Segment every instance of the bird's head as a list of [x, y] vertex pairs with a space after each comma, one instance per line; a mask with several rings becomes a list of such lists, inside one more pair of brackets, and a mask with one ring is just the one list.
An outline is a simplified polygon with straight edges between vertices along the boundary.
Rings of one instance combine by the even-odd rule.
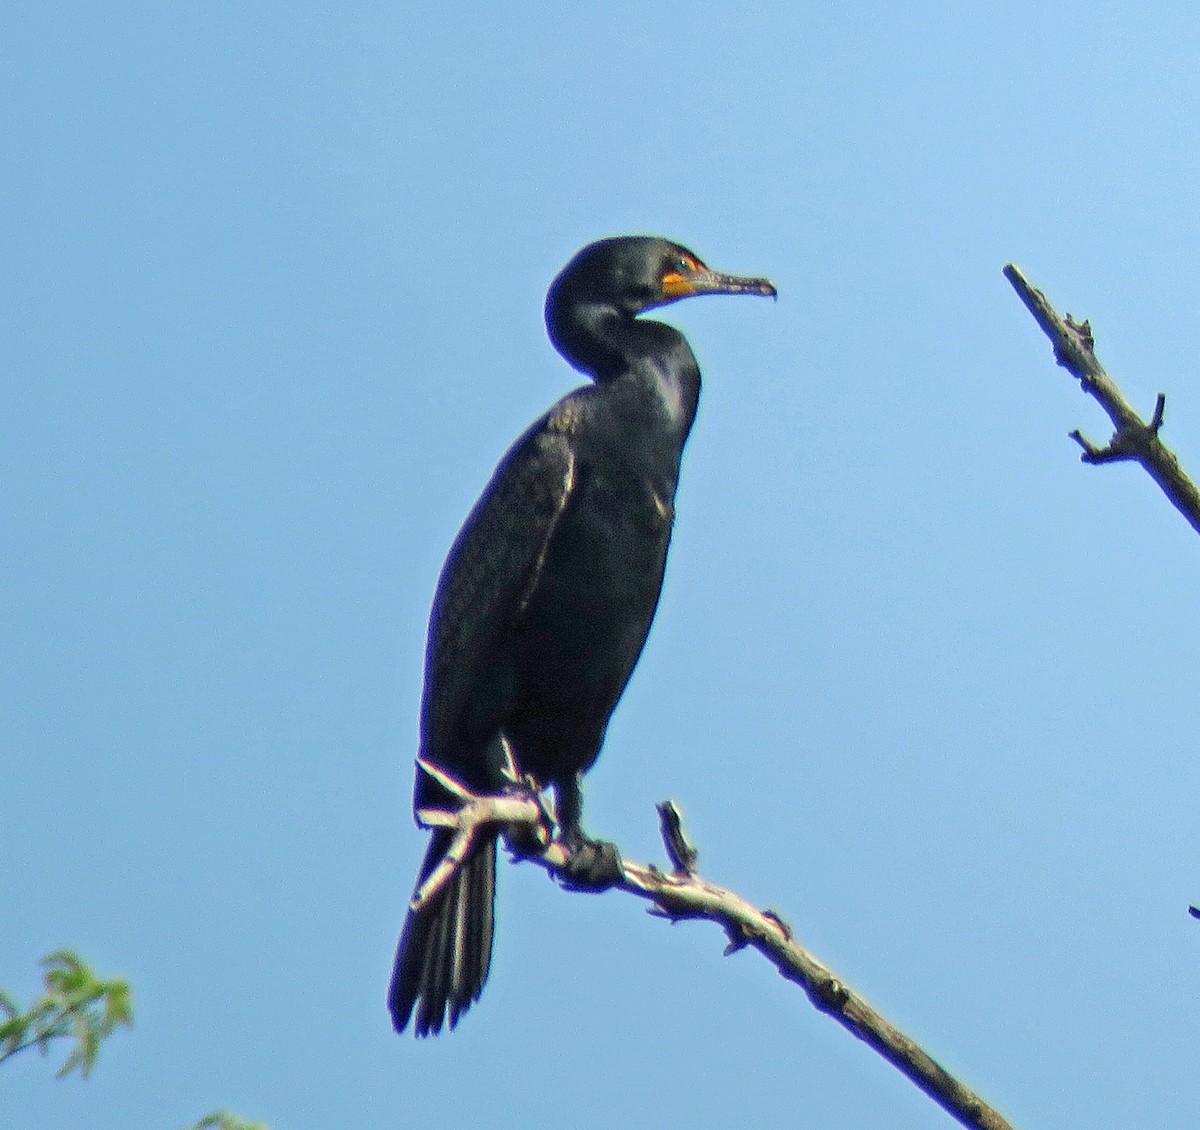
[[704, 294], [749, 294], [776, 297], [776, 288], [766, 279], [734, 276], [712, 270], [687, 248], [663, 238], [642, 236], [628, 236], [600, 240], [585, 247], [567, 265], [552, 284], [547, 301], [547, 313], [579, 304], [595, 304], [613, 307], [630, 316], [689, 297]]
[[776, 297], [776, 287], [766, 279], [742, 277], [712, 271], [689, 249], [661, 237], [627, 236], [600, 240], [585, 247], [568, 263], [553, 282], [547, 296], [545, 312], [548, 332], [555, 346], [572, 364], [599, 379], [620, 371], [628, 355], [642, 347], [641, 341], [652, 325], [638, 333], [633, 321], [642, 312], [686, 298], [706, 294], [746, 294]]

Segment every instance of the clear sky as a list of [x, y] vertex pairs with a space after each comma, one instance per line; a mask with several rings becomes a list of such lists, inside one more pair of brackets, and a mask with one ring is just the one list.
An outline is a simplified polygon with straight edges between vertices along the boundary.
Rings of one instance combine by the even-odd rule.
[[174, 1130], [221, 1106], [284, 1130], [414, 1127], [944, 1127], [946, 1116], [749, 951], [726, 959], [716, 927], [655, 921], [632, 898], [561, 893], [536, 868], [503, 865], [497, 943], [488, 992], [454, 1034], [422, 1043], [392, 1034], [383, 1002], [393, 949], [424, 842], [408, 811], [427, 610], [446, 548], [500, 455], [526, 424], [580, 380], [547, 344], [540, 310], [547, 282], [578, 247], [598, 236], [643, 231], [677, 238], [719, 269], [772, 277], [779, 303], [713, 298], [668, 309], [701, 358], [706, 390], [685, 462], [666, 590], [650, 642], [588, 785], [587, 825], [638, 859], [663, 861], [653, 804], [670, 795], [685, 808], [706, 875], [783, 914], [817, 955], [1021, 1126], [1194, 1128], [1200, 1103], [1200, 921], [1200, 758], [1200, 541], [1137, 468], [1081, 466], [1070, 429], [1104, 442], [1108, 422], [1063, 371], [999, 272], [1015, 259], [1063, 310], [1093, 319], [1100, 356], [1143, 412], [1168, 392], [1166, 441], [1200, 474], [1200, 352], [1193, 324], [1200, 256], [1200, 29], [1191, 3], [610, 4], [10, 3], [0, 13], [0, 334], [4, 391], [0, 416], [0, 985], [28, 1000], [42, 955], [65, 945], [136, 984], [137, 1029], [113, 1038], [87, 1084], [28, 1054], [0, 1069], [3, 1130]]

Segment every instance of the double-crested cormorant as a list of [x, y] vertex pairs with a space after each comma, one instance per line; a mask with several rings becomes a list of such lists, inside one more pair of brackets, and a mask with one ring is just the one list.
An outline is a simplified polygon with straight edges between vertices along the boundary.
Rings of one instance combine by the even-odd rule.
[[[459, 533], [441, 575], [430, 621], [421, 720], [420, 755], [478, 793], [499, 793], [509, 783], [502, 770], [510, 755], [518, 771], [555, 790], [559, 833], [578, 859], [570, 878], [584, 886], [611, 883], [615, 848], [586, 839], [581, 829], [581, 778], [597, 758], [608, 722], [641, 652], [658, 602], [671, 532], [681, 454], [695, 415], [700, 389], [700, 371], [684, 335], [666, 324], [637, 318], [646, 310], [700, 294], [776, 295], [770, 281], [714, 273], [684, 247], [657, 237], [619, 237], [596, 242], [580, 251], [552, 283], [544, 309], [549, 336], [560, 354], [595, 381], [568, 394], [531, 427], [507, 453]], [[398, 948], [388, 1001], [395, 1028], [402, 1032], [414, 1014], [417, 1036], [439, 1032], [447, 1016], [451, 1027], [483, 990], [492, 948], [496, 839], [484, 839], [425, 910], [409, 913]], [[443, 787], [418, 769], [416, 808], [446, 806]], [[446, 852], [452, 833], [436, 829], [420, 872], [423, 880]]]

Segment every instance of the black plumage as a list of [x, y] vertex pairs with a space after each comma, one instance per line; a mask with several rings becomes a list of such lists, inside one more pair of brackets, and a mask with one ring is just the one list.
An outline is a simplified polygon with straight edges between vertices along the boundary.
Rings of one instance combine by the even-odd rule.
[[[671, 533], [681, 454], [695, 415], [700, 389], [699, 367], [685, 337], [670, 325], [638, 318], [642, 312], [689, 296], [710, 293], [775, 295], [770, 282], [718, 274], [680, 245], [655, 237], [623, 237], [591, 243], [570, 262], [552, 284], [546, 302], [547, 331], [560, 354], [595, 381], [563, 397], [506, 454], [455, 541], [441, 575], [431, 617], [421, 718], [421, 755], [476, 792], [500, 792], [507, 784], [503, 769], [510, 755], [520, 772], [555, 790], [560, 835], [581, 860], [576, 881], [601, 885], [605, 853], [582, 832], [580, 778], [596, 760], [609, 719], [641, 652], [657, 606]], [[478, 999], [488, 972], [492, 942], [497, 840], [482, 841], [434, 901], [419, 913], [410, 911], [398, 948], [388, 1001], [394, 1025], [401, 1032], [414, 1016], [416, 1035], [437, 1033]], [[416, 807], [443, 807], [449, 800], [435, 780], [418, 771]], [[421, 872], [422, 881], [445, 854], [451, 834], [435, 829]]]

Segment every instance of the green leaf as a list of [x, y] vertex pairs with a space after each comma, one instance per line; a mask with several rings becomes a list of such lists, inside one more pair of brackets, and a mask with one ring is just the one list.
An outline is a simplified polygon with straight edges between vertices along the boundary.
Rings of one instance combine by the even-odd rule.
[[104, 1022], [110, 1031], [119, 1026], [132, 1026], [132, 991], [130, 985], [122, 980], [114, 980], [106, 983], [105, 1013]]

